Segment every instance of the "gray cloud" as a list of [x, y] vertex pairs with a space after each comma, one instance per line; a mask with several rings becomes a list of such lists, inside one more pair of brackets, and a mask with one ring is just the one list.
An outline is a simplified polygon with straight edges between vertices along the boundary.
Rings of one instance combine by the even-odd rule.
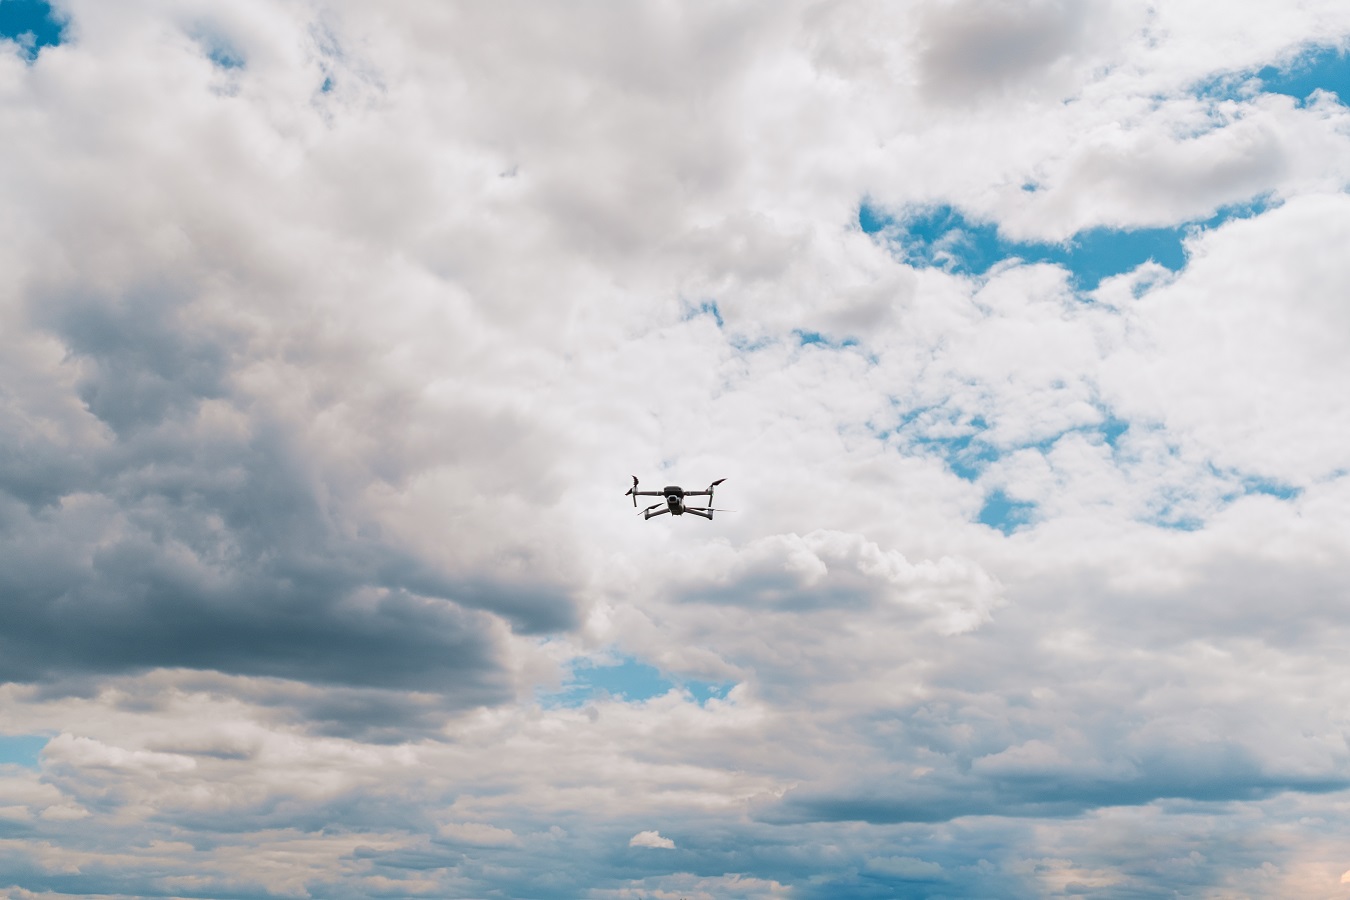
[[[510, 579], [470, 573], [449, 578], [425, 559], [388, 545], [351, 505], [352, 487], [316, 470], [293, 424], [253, 409], [237, 384], [249, 336], [193, 322], [201, 307], [194, 283], [133, 290], [120, 297], [50, 295], [35, 306], [35, 318], [65, 349], [85, 418], [43, 425], [33, 397], [14, 398], [2, 490], [7, 497], [5, 583], [4, 680], [25, 681], [130, 672], [165, 666], [318, 681], [338, 685], [437, 689], [462, 705], [497, 702], [511, 696], [490, 619], [472, 609], [494, 611], [528, 633], [568, 627], [576, 621], [569, 593], [523, 574]], [[463, 439], [450, 452], [476, 452]]]
[[924, 93], [933, 101], [942, 104], [967, 102], [993, 95], [1007, 96], [1012, 89], [1044, 81], [1057, 64], [1078, 62], [1075, 57], [1092, 48], [1093, 27], [1099, 27], [1110, 5], [1050, 1], [1030, 4], [1009, 3], [1002, 0], [965, 0], [961, 2], [930, 5], [923, 21], [919, 64]]
[[1160, 800], [1186, 800], [1206, 802], [1265, 799], [1291, 790], [1321, 795], [1345, 790], [1350, 784], [1346, 777], [1273, 777], [1261, 772], [1239, 747], [1190, 747], [1181, 755], [1137, 760], [1138, 778], [1115, 780], [1091, 777], [1080, 780], [1060, 771], [1045, 771], [1034, 775], [993, 781], [975, 780], [904, 791], [894, 797], [879, 796], [875, 786], [845, 795], [788, 794], [783, 812], [765, 812], [768, 821], [859, 821], [877, 824], [946, 822], [961, 817], [994, 815], [1014, 818], [1063, 817], [1079, 815], [1088, 810], [1114, 806], [1141, 806]]

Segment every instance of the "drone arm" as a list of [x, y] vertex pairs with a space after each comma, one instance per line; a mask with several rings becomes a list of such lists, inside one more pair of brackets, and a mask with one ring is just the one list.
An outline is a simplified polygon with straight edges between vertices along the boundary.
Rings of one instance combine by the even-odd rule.
[[713, 519], [713, 510], [695, 507], [685, 507], [684, 511], [689, 514], [699, 516], [711, 520]]
[[[644, 520], [646, 520], [659, 515], [667, 514], [671, 511], [663, 504], [656, 504], [652, 507], [650, 507], [643, 511]], [[656, 507], [662, 507], [657, 510]]]

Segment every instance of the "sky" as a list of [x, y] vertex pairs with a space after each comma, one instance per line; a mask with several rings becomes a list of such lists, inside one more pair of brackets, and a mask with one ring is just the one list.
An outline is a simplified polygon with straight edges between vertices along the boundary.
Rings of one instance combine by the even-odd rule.
[[[313, 898], [1350, 898], [1350, 253], [1350, 6], [1341, 0], [1018, 0], [639, 0], [617, 3], [300, 0], [0, 0], [0, 836], [0, 897]], [[624, 493], [636, 475], [644, 488], [718, 486], [716, 518], [640, 518]]]

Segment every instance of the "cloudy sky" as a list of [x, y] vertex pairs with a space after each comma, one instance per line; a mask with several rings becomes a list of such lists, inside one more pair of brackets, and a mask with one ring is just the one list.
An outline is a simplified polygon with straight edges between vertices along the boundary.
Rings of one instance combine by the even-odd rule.
[[[598, 1], [0, 0], [0, 896], [612, 898], [1058, 897], [1350, 897], [1350, 379], [1350, 6], [1342, 0], [913, 0]], [[635, 474], [647, 489], [723, 479], [716, 520], [637, 517], [624, 492]]]

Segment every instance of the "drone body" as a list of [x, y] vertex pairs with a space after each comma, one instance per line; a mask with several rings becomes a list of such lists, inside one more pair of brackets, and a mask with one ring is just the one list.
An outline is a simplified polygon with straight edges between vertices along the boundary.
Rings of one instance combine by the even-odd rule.
[[[633, 485], [625, 495], [632, 495], [635, 509], [638, 496], [663, 497], [663, 502], [653, 504], [642, 512], [644, 520], [667, 513], [678, 517], [687, 513], [711, 520], [715, 511], [711, 506], [714, 488], [726, 479], [719, 479], [711, 483], [707, 489], [702, 491], [687, 491], [677, 485], [667, 486], [659, 492], [638, 490], [638, 478], [633, 475]], [[687, 506], [684, 498], [705, 495], [708, 499], [709, 506]]]

